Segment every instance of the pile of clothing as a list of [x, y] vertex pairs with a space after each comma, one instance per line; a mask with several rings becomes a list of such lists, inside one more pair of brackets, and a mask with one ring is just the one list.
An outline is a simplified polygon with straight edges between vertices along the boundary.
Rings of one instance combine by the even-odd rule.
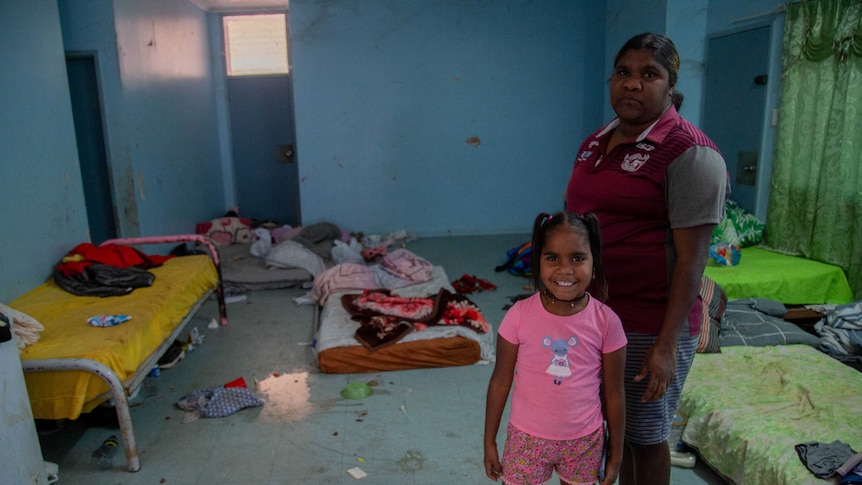
[[81, 243], [65, 255], [59, 264], [55, 266], [53, 273], [54, 280], [62, 289], [79, 296], [120, 296], [130, 293], [136, 288], [152, 286], [155, 276], [146, 269], [157, 267], [174, 256], [148, 255], [132, 247], [112, 244], [97, 246], [90, 243]]

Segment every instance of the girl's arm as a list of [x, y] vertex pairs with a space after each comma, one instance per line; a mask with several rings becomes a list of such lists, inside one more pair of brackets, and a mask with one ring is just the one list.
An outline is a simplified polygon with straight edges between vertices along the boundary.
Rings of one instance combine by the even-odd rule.
[[518, 346], [506, 340], [498, 334], [496, 348], [496, 363], [489, 384], [487, 393], [484, 438], [484, 463], [486, 475], [495, 481], [502, 476], [502, 470], [496, 440], [502, 416], [512, 384], [517, 354]]
[[625, 412], [624, 372], [626, 356], [626, 346], [620, 349], [603, 355], [603, 364], [602, 368], [603, 380], [603, 388], [609, 435], [608, 441], [605, 446], [609, 447], [606, 465], [605, 477], [600, 485], [612, 485], [618, 478], [623, 455], [626, 413]]

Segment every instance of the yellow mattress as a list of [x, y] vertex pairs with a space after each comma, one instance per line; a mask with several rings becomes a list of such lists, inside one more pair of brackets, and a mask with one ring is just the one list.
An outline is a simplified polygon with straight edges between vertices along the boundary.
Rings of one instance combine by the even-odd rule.
[[[42, 323], [45, 328], [38, 342], [22, 349], [21, 360], [72, 358], [86, 358], [102, 363], [114, 371], [121, 382], [130, 378], [141, 364], [165, 341], [199, 300], [217, 285], [217, 271], [207, 255], [170, 258], [161, 267], [149, 269], [155, 276], [154, 285], [136, 289], [131, 294], [115, 297], [100, 297], [78, 296], [68, 293], [51, 280], [9, 303], [10, 307], [29, 315]], [[108, 384], [96, 375], [79, 371], [25, 372], [25, 378], [34, 417], [38, 419], [76, 419], [83, 412], [89, 412], [105, 399], [97, 397], [109, 390]], [[89, 326], [87, 319], [99, 314], [126, 314], [132, 319], [117, 326], [105, 328]]]

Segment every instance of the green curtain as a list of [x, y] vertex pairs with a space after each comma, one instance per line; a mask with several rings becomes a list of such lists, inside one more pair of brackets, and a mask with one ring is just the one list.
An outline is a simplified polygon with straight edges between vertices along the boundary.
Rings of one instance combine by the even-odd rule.
[[787, 5], [783, 47], [783, 70], [774, 162], [766, 224], [765, 244], [770, 248], [841, 266], [845, 271], [857, 300], [862, 299], [862, 0], [805, 0]]

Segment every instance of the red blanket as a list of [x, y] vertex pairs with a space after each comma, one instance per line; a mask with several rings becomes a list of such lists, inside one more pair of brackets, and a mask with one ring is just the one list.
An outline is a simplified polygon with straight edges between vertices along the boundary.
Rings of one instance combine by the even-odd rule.
[[96, 263], [121, 268], [135, 267], [145, 269], [159, 266], [172, 256], [148, 255], [130, 246], [108, 244], [103, 246], [96, 246], [90, 243], [81, 243], [71, 250], [56, 268], [65, 276], [82, 273], [86, 267]]
[[460, 325], [471, 329], [479, 333], [487, 333], [489, 326], [479, 308], [465, 296], [442, 289], [435, 295], [424, 297], [404, 297], [392, 294], [388, 289], [365, 290], [362, 294], [342, 295], [342, 304], [353, 320], [361, 323], [355, 334], [356, 339], [371, 351], [393, 344], [411, 332], [423, 330], [429, 326], [438, 325]]

